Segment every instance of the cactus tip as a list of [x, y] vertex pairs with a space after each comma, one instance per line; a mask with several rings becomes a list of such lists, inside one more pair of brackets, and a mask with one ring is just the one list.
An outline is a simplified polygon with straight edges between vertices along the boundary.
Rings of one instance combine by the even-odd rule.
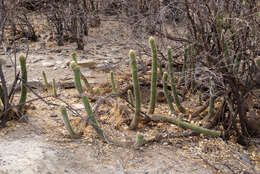
[[70, 63], [70, 67], [73, 69], [77, 68], [78, 67], [76, 62], [75, 61], [71, 61]]

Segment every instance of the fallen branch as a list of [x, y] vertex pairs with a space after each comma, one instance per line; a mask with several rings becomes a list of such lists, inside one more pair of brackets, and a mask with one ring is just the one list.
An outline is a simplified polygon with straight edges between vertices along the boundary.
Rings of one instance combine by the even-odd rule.
[[215, 131], [204, 128], [187, 123], [179, 120], [162, 115], [158, 114], [153, 114], [151, 117], [152, 120], [155, 121], [159, 121], [168, 122], [176, 125], [186, 129], [190, 129], [198, 133], [200, 133], [213, 136], [217, 137], [221, 136], [221, 132], [219, 131]]

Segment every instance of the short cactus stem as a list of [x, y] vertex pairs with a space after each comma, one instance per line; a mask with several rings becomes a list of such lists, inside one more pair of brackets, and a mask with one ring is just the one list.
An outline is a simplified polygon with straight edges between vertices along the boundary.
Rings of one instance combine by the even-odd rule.
[[84, 91], [81, 84], [80, 77], [80, 69], [76, 62], [72, 62], [70, 65], [73, 70], [74, 74], [74, 79], [76, 88], [78, 91], [80, 95], [84, 105], [86, 112], [87, 112], [90, 123], [90, 125], [94, 128], [96, 132], [103, 140], [107, 141], [106, 139], [103, 131], [99, 126], [94, 116], [91, 105], [90, 104], [88, 98], [84, 92]]
[[168, 74], [165, 72], [164, 71], [163, 78], [163, 88], [164, 94], [166, 98], [168, 104], [170, 108], [170, 110], [172, 114], [176, 114], [176, 113], [172, 104], [172, 101], [168, 91], [168, 87], [167, 82]]
[[69, 133], [72, 139], [73, 138], [79, 138], [81, 137], [82, 133], [75, 133], [75, 132], [72, 127], [69, 120], [66, 108], [64, 107], [66, 106], [62, 106], [61, 105], [60, 110], [62, 114], [63, 119], [65, 124], [65, 126]]
[[149, 43], [151, 48], [152, 54], [152, 71], [151, 88], [150, 104], [149, 109], [149, 114], [153, 114], [154, 112], [155, 107], [156, 103], [156, 96], [157, 92], [156, 94], [157, 86], [157, 51], [154, 38], [152, 37], [149, 38]]
[[133, 50], [130, 50], [129, 54], [130, 60], [131, 58], [131, 63], [132, 73], [133, 83], [135, 99], [135, 115], [130, 125], [130, 129], [135, 129], [137, 126], [139, 122], [139, 117], [141, 109], [140, 94], [140, 88], [138, 79], [137, 66], [135, 54]]
[[137, 134], [135, 146], [135, 148], [137, 148], [141, 147], [144, 143], [144, 136], [141, 134]]
[[134, 106], [134, 103], [133, 100], [134, 102], [133, 97], [134, 99], [132, 91], [130, 90], [127, 91], [128, 95], [128, 99], [131, 105]]
[[185, 109], [181, 106], [178, 95], [176, 90], [173, 71], [173, 66], [171, 54], [171, 48], [168, 48], [168, 62], [170, 77], [171, 83], [171, 87], [175, 103], [177, 107], [180, 112], [185, 113]]
[[20, 103], [24, 103], [26, 102], [27, 94], [27, 89], [25, 85], [27, 82], [27, 77], [26, 62], [26, 58], [24, 56], [20, 56], [19, 58], [21, 69], [22, 75], [21, 80], [22, 78], [21, 91], [21, 95], [19, 103], [22, 104]]
[[112, 88], [114, 95], [117, 95], [117, 90], [115, 84], [114, 78], [114, 74], [111, 70], [110, 75], [111, 80]]
[[48, 90], [50, 86], [47, 80], [47, 77], [45, 72], [43, 71], [42, 70], [42, 74], [45, 87], [45, 90]]
[[59, 96], [57, 94], [56, 86], [56, 82], [54, 77], [52, 83], [53, 96], [55, 97]]

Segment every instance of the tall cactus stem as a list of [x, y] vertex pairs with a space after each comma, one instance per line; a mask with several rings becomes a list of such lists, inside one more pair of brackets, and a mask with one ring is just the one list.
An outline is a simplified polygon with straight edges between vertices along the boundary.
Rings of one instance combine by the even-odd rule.
[[130, 129], [135, 129], [137, 126], [139, 122], [139, 118], [141, 109], [140, 92], [140, 88], [138, 78], [136, 58], [135, 54], [133, 50], [130, 50], [129, 54], [130, 60], [131, 58], [131, 63], [132, 73], [133, 83], [135, 99], [135, 115], [130, 125]]
[[59, 96], [57, 94], [56, 86], [56, 82], [54, 77], [52, 83], [53, 96], [55, 97]]
[[157, 51], [154, 38], [152, 37], [149, 38], [149, 43], [151, 48], [152, 54], [152, 71], [151, 88], [150, 103], [149, 110], [149, 114], [153, 114], [154, 112], [155, 107], [156, 103], [156, 98], [157, 82]]
[[114, 78], [114, 74], [111, 70], [110, 75], [111, 80], [112, 88], [114, 95], [117, 95], [117, 90], [115, 84]]
[[60, 110], [62, 114], [63, 119], [65, 124], [65, 126], [69, 133], [72, 139], [73, 138], [80, 138], [82, 134], [83, 133], [76, 133], [73, 129], [70, 123], [68, 116], [67, 111], [65, 106], [61, 106], [60, 109]]
[[94, 114], [92, 110], [92, 108], [89, 102], [88, 98], [84, 92], [84, 91], [81, 84], [80, 77], [80, 69], [76, 62], [72, 62], [70, 65], [74, 73], [74, 79], [76, 88], [78, 91], [80, 95], [86, 111], [87, 112], [90, 123], [90, 125], [94, 128], [97, 133], [103, 140], [107, 141], [107, 140], [102, 129], [99, 126], [94, 116]]
[[173, 66], [171, 54], [171, 48], [168, 48], [168, 58], [169, 70], [171, 83], [171, 87], [175, 103], [177, 107], [180, 112], [185, 113], [185, 109], [181, 106], [178, 95], [176, 90], [173, 71]]
[[27, 82], [27, 77], [26, 62], [26, 58], [24, 56], [20, 56], [19, 58], [21, 69], [22, 75], [21, 79], [22, 77], [21, 90], [21, 94], [19, 103], [22, 104], [20, 103], [24, 103], [26, 102], [27, 94], [27, 89], [25, 85]]
[[133, 94], [131, 90], [130, 89], [127, 91], [128, 95], [128, 99], [131, 105], [134, 106]]
[[165, 72], [164, 71], [163, 78], [163, 88], [164, 94], [166, 98], [168, 104], [170, 108], [170, 110], [172, 114], [176, 114], [175, 110], [173, 106], [171, 98], [168, 91], [168, 87], [167, 82], [168, 74]]

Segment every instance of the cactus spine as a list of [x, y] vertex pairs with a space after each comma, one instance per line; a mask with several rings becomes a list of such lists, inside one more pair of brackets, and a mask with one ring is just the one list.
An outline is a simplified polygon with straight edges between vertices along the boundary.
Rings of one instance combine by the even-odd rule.
[[129, 54], [130, 60], [131, 58], [131, 63], [132, 73], [133, 83], [135, 98], [135, 115], [130, 125], [130, 129], [135, 129], [137, 126], [139, 122], [139, 117], [141, 109], [140, 94], [140, 88], [138, 79], [137, 66], [135, 54], [133, 50], [130, 50]]
[[167, 82], [168, 74], [165, 72], [164, 71], [163, 78], [163, 88], [164, 94], [166, 98], [168, 104], [170, 108], [170, 110], [172, 114], [176, 114], [176, 113], [172, 104], [172, 101], [168, 91], [168, 87]]
[[75, 133], [75, 132], [72, 127], [69, 120], [67, 112], [65, 106], [61, 106], [60, 109], [60, 110], [62, 114], [63, 119], [65, 124], [66, 129], [68, 130], [71, 137], [74, 138], [81, 138], [79, 137], [83, 134], [79, 133]]
[[111, 70], [110, 75], [111, 80], [112, 88], [114, 95], [117, 95], [117, 90], [115, 84], [114, 78], [114, 74]]
[[25, 85], [27, 82], [27, 77], [26, 62], [26, 58], [24, 56], [20, 56], [19, 59], [21, 68], [22, 76], [21, 92], [21, 96], [20, 99], [19, 104], [24, 103], [26, 102], [27, 92], [27, 87], [26, 89]]
[[172, 91], [175, 103], [177, 107], [180, 112], [185, 113], [185, 109], [181, 106], [178, 95], [176, 90], [173, 71], [173, 66], [171, 54], [171, 48], [168, 48], [168, 58], [169, 70], [170, 74], [171, 86]]
[[149, 43], [151, 48], [152, 54], [152, 71], [151, 88], [150, 104], [149, 109], [149, 114], [153, 114], [154, 112], [156, 101], [156, 95], [157, 79], [157, 52], [154, 38], [152, 37], [149, 38]]
[[84, 105], [86, 111], [88, 115], [88, 117], [90, 121], [91, 126], [92, 126], [100, 137], [106, 141], [107, 141], [104, 134], [103, 130], [99, 127], [97, 122], [95, 118], [90, 104], [88, 98], [84, 92], [84, 91], [81, 84], [80, 77], [80, 71], [79, 67], [76, 62], [74, 62], [70, 64], [70, 65], [74, 73], [74, 80], [76, 88], [78, 91], [80, 95]]

